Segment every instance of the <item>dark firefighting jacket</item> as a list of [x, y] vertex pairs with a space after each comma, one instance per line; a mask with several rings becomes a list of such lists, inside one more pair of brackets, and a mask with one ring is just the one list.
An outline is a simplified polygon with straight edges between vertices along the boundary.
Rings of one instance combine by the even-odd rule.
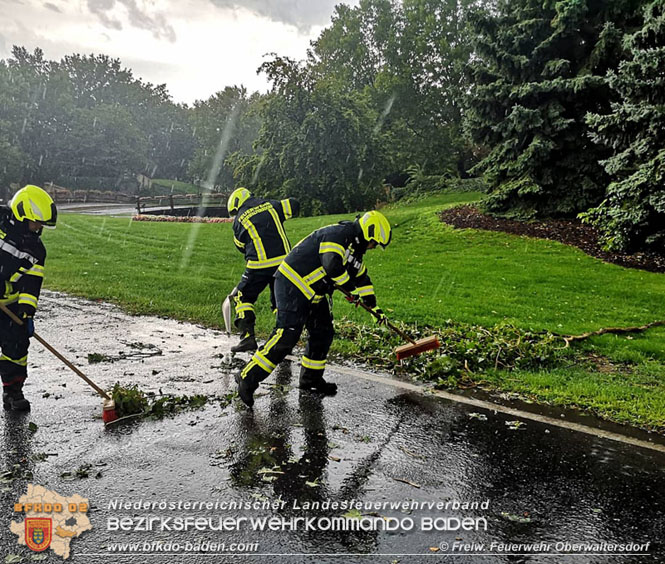
[[370, 307], [376, 307], [376, 298], [372, 283], [362, 259], [367, 248], [367, 243], [363, 237], [362, 230], [358, 222], [343, 221], [337, 224], [324, 227], [315, 231], [296, 245], [279, 266], [278, 271], [300, 290], [308, 300], [318, 301], [323, 294], [332, 293], [336, 284], [349, 292], [354, 291]]
[[265, 200], [257, 198], [249, 198], [238, 211], [233, 224], [234, 242], [239, 251], [243, 251], [248, 269], [259, 269], [277, 267], [291, 249], [290, 243], [283, 226], [284, 221], [298, 215], [300, 206], [296, 199], [290, 198], [279, 201], [275, 200]]
[[46, 251], [38, 233], [30, 232], [26, 222], [20, 222], [15, 219], [10, 209], [2, 207], [0, 211], [0, 300], [5, 305], [18, 302], [19, 314], [32, 317], [36, 311], [44, 274]]

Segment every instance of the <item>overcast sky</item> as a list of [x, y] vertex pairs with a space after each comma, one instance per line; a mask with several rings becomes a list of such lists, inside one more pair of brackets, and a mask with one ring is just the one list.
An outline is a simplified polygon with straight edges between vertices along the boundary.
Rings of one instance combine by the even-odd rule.
[[[0, 0], [0, 58], [8, 58], [15, 43], [31, 50], [38, 46], [44, 50], [46, 58], [59, 60], [63, 55], [74, 53], [103, 53], [122, 60], [123, 65], [132, 69], [135, 76], [156, 84], [166, 83], [175, 101], [190, 103], [197, 99], [204, 99], [227, 86], [243, 84], [250, 90], [267, 90], [265, 76], [255, 74], [266, 53], [274, 52], [299, 59], [304, 57], [309, 44], [330, 21], [335, 5], [343, 0], [4, 0]], [[345, 4], [356, 6], [359, 0], [344, 0]]]

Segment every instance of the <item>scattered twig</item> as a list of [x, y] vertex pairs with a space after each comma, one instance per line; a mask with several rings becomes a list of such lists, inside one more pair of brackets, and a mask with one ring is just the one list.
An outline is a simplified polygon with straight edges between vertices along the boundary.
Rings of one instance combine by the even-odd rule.
[[640, 326], [621, 328], [602, 328], [597, 330], [584, 333], [579, 335], [563, 336], [562, 337], [566, 343], [566, 348], [573, 342], [584, 340], [590, 337], [606, 334], [614, 334], [633, 333], [646, 331], [650, 328], [665, 325], [665, 320], [659, 320]]
[[416, 488], [420, 489], [422, 487], [418, 484], [414, 483], [407, 480], [402, 479], [398, 478], [391, 478], [395, 481], [401, 482]]

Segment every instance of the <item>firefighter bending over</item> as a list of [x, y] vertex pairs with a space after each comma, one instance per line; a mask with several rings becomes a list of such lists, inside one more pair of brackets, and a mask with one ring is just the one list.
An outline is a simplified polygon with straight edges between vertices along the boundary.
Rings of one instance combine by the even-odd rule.
[[336, 393], [337, 384], [326, 382], [323, 377], [327, 355], [334, 336], [331, 307], [331, 295], [337, 285], [354, 294], [357, 298], [373, 309], [381, 319], [385, 320], [383, 313], [377, 306], [374, 289], [362, 259], [366, 250], [381, 246], [385, 248], [391, 240], [391, 228], [389, 222], [380, 212], [370, 211], [353, 221], [345, 221], [318, 229], [295, 246], [280, 265], [275, 276], [274, 291], [277, 309], [276, 326], [265, 344], [236, 376], [240, 397], [250, 408], [254, 403], [253, 395], [258, 386], [291, 351], [298, 341], [304, 327], [308, 330], [309, 337], [301, 362], [299, 387], [329, 395]]
[[27, 185], [16, 193], [7, 207], [0, 208], [0, 302], [24, 321], [22, 326], [15, 323], [0, 310], [0, 371], [3, 387], [3, 407], [8, 410], [25, 411], [30, 410], [30, 404], [23, 394], [23, 386], [27, 376], [27, 364], [29, 341], [34, 332], [33, 317], [36, 311], [44, 273], [46, 251], [40, 237], [44, 226], [56, 227], [57, 211], [52, 198], [42, 189], [33, 185]]
[[287, 219], [298, 215], [300, 206], [296, 199], [290, 198], [279, 201], [275, 200], [265, 200], [253, 197], [246, 188], [237, 188], [229, 198], [227, 206], [230, 215], [235, 215], [233, 226], [234, 242], [239, 251], [245, 255], [246, 268], [237, 286], [230, 297], [235, 309], [234, 325], [241, 331], [241, 340], [237, 345], [231, 348], [231, 352], [255, 351], [257, 347], [255, 336], [255, 318], [254, 305], [262, 291], [269, 285], [272, 309], [275, 310], [274, 285], [274, 276], [277, 269], [291, 248], [283, 224]]

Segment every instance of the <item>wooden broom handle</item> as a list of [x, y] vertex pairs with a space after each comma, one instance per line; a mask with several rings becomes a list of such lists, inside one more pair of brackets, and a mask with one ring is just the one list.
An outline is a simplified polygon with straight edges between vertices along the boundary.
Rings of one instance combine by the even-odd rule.
[[[380, 320], [380, 316], [371, 308], [362, 301], [362, 299], [358, 298], [346, 290], [339, 286], [335, 287], [347, 297], [352, 299], [354, 304], [360, 305], [364, 309], [370, 313], [378, 320]], [[385, 318], [385, 324], [394, 332], [400, 336], [405, 340], [415, 345], [416, 341], [411, 337], [405, 333]]]
[[[100, 388], [91, 380], [54, 348], [40, 336], [36, 332], [32, 334], [40, 343], [60, 360], [88, 384], [101, 396], [105, 399], [110, 400], [110, 396], [105, 391]], [[23, 321], [15, 315], [12, 311], [7, 308], [4, 304], [0, 303], [0, 308], [5, 314], [9, 316], [11, 320], [21, 326], [24, 325]]]

